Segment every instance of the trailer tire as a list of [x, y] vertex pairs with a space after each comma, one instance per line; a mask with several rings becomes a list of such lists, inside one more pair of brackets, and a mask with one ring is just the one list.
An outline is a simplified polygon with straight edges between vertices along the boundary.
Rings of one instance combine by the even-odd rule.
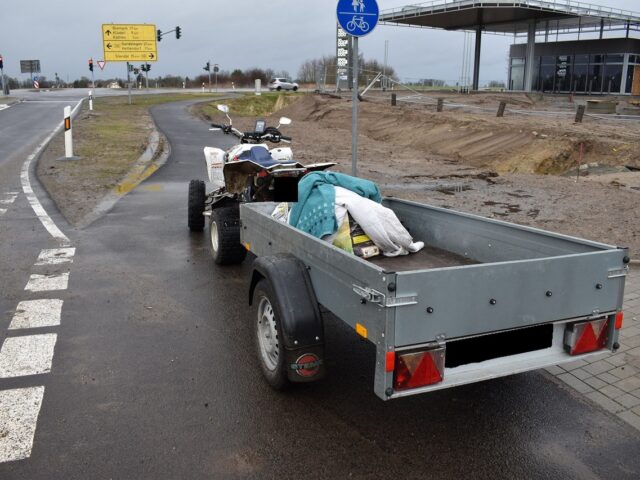
[[246, 256], [247, 252], [240, 240], [240, 226], [239, 209], [237, 205], [230, 207], [224, 207], [214, 208], [210, 217], [209, 230], [209, 244], [211, 253], [215, 263], [221, 265], [230, 265], [242, 263]]
[[282, 340], [283, 338], [281, 316], [272, 286], [267, 279], [260, 279], [256, 285], [254, 292], [253, 310], [254, 326], [254, 339], [258, 358], [262, 372], [268, 384], [276, 390], [283, 390], [290, 385], [287, 369], [286, 356]]
[[190, 231], [195, 232], [202, 232], [205, 225], [205, 219], [203, 214], [205, 207], [206, 193], [205, 186], [205, 182], [201, 180], [191, 180], [189, 184], [188, 197], [188, 226]]

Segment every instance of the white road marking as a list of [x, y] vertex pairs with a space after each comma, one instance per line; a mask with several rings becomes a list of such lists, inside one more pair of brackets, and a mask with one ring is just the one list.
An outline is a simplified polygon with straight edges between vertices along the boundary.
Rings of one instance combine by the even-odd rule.
[[6, 198], [4, 199], [0, 199], [0, 205], [9, 205], [13, 203], [17, 197], [17, 195], [6, 195]]
[[1, 208], [0, 209], [0, 215], [4, 215], [6, 213], [7, 209]]
[[34, 335], [15, 337], [7, 337], [4, 342], [0, 351], [0, 378], [18, 377], [22, 376], [43, 374], [50, 372], [57, 335], [55, 334], [41, 334], [39, 335]]
[[24, 388], [0, 391], [0, 462], [14, 461], [29, 458], [31, 454], [38, 417], [44, 394], [44, 386]]
[[48, 265], [60, 264], [65, 263], [71, 263], [75, 254], [75, 248], [71, 247], [65, 248], [46, 249], [42, 250], [35, 265], [37, 266]]
[[[30, 204], [36, 215], [50, 235], [62, 245], [69, 245], [71, 240], [62, 232], [49, 216], [34, 193], [29, 178], [29, 170], [31, 163], [34, 159], [53, 137], [64, 124], [63, 120], [27, 158], [22, 166], [21, 179], [22, 188]], [[76, 105], [72, 111], [72, 116], [82, 103], [82, 99]]]
[[48, 275], [32, 274], [25, 288], [27, 290], [36, 292], [45, 291], [66, 290], [68, 287], [68, 283], [69, 273], [64, 273], [60, 274], [52, 274]]
[[63, 304], [63, 300], [57, 299], [42, 299], [40, 300], [21, 301], [18, 305], [15, 313], [9, 327], [10, 330], [36, 328], [55, 326], [60, 325], [61, 311]]
[[9, 105], [7, 104], [0, 104], [0, 111], [1, 111], [5, 109], [9, 108]]

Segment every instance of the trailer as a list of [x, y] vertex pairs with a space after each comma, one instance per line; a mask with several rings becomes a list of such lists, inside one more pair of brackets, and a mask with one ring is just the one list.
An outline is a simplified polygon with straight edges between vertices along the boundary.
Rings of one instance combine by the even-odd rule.
[[387, 198], [382, 203], [393, 210], [415, 239], [426, 243], [424, 251], [406, 256], [364, 260], [271, 217], [275, 203], [249, 203], [240, 205], [240, 239], [245, 248], [256, 256], [251, 274], [248, 302], [252, 305], [258, 355], [264, 375], [274, 388], [283, 388], [290, 383], [316, 381], [324, 376], [324, 328], [320, 305], [353, 328], [356, 333], [376, 346], [374, 392], [383, 401], [547, 367], [617, 350], [619, 332], [623, 319], [622, 308], [625, 280], [630, 260], [627, 249], [409, 201]]

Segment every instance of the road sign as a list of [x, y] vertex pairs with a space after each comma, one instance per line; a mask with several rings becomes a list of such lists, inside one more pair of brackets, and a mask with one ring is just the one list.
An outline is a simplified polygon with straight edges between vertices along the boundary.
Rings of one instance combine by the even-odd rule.
[[135, 62], [140, 61], [149, 62], [153, 62], [157, 61], [157, 43], [156, 26], [152, 24], [103, 24], [102, 29], [104, 56], [104, 61], [117, 62]]
[[98, 60], [97, 63], [100, 69], [103, 70], [104, 70], [104, 69], [106, 62], [103, 60]]
[[373, 31], [377, 24], [379, 16], [379, 8], [376, 0], [338, 0], [337, 13], [338, 22], [348, 34], [357, 37], [365, 36]]
[[40, 73], [40, 60], [20, 60], [21, 73], [27, 73], [31, 74], [36, 73]]

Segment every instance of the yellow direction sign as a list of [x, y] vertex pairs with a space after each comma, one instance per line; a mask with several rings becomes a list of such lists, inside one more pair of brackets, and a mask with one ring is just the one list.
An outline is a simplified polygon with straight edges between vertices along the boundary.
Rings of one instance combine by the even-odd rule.
[[104, 55], [104, 60], [108, 62], [153, 62], [157, 61], [157, 35], [155, 25], [149, 24], [102, 24], [102, 31]]

